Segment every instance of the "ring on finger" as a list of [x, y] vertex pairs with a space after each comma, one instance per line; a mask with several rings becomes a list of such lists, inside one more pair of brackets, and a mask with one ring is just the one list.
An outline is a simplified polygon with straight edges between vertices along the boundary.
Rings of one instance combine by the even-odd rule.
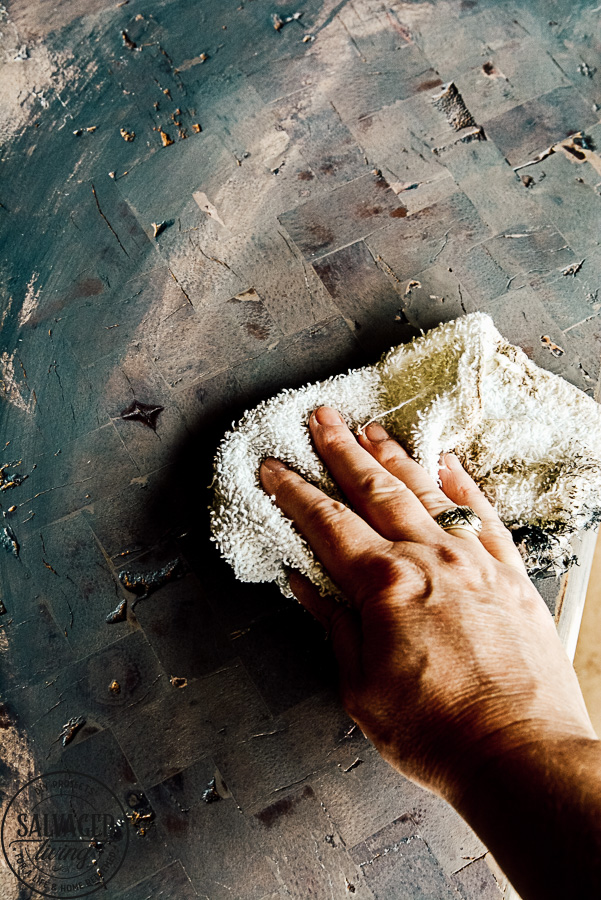
[[464, 530], [478, 537], [482, 529], [482, 519], [468, 506], [454, 506], [442, 512], [435, 516], [435, 520], [440, 527], [446, 531]]

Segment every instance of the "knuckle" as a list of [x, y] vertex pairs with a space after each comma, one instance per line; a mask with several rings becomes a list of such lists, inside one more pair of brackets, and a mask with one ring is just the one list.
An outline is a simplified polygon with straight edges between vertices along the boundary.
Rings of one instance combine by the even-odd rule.
[[461, 569], [472, 568], [474, 546], [467, 546], [464, 538], [458, 538], [454, 540], [444, 540], [440, 542], [435, 551], [437, 557], [443, 565]]
[[391, 549], [372, 556], [367, 562], [361, 564], [360, 585], [357, 592], [359, 603], [367, 603], [373, 612], [377, 607], [377, 615], [382, 620], [390, 617], [391, 623], [396, 616], [399, 603], [427, 600], [433, 590], [433, 574], [436, 563], [428, 553], [410, 551], [400, 552]]
[[367, 473], [363, 476], [362, 483], [362, 490], [366, 495], [376, 498], [384, 495], [388, 496], [405, 490], [404, 484], [393, 477], [387, 472], [374, 470]]
[[434, 516], [448, 509], [450, 505], [448, 499], [441, 495], [441, 493], [438, 489], [434, 488], [426, 488], [418, 493], [417, 496], [424, 507]]
[[324, 496], [314, 501], [307, 513], [309, 523], [319, 526], [335, 526], [339, 524], [341, 519], [348, 510], [345, 505], [324, 495]]
[[391, 553], [380, 553], [376, 555], [371, 555], [361, 562], [361, 570], [365, 580], [368, 591], [386, 591], [393, 587], [406, 578], [407, 574], [407, 560]]
[[377, 445], [378, 449], [378, 458], [382, 465], [386, 466], [392, 463], [399, 463], [399, 453], [400, 447], [396, 442], [389, 438]]

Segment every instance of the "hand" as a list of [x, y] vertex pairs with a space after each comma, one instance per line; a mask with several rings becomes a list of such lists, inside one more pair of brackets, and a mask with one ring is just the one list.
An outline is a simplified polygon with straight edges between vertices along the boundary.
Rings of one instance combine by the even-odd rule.
[[[262, 485], [304, 536], [349, 603], [349, 607], [321, 595], [307, 579], [292, 571], [289, 582], [298, 600], [327, 628], [339, 666], [341, 693], [345, 707], [382, 755], [401, 772], [456, 804], [474, 766], [542, 738], [595, 738], [574, 671], [558, 639], [553, 619], [526, 574], [519, 552], [488, 501], [452, 454], [448, 454], [440, 471], [442, 490], [382, 427], [372, 423], [357, 440], [336, 411], [323, 406], [311, 415], [310, 429], [317, 450], [353, 509], [331, 499], [277, 460], [266, 460], [261, 469]], [[457, 504], [471, 506], [483, 522], [480, 538], [465, 531], [444, 532], [435, 521], [435, 515]]]

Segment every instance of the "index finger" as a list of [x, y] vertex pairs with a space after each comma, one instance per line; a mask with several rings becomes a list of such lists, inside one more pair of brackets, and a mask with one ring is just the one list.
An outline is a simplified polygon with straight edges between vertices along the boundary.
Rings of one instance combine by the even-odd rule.
[[274, 497], [278, 506], [295, 524], [335, 582], [351, 601], [356, 597], [358, 587], [364, 574], [364, 564], [367, 556], [388, 554], [393, 547], [393, 543], [384, 539], [361, 518], [343, 504], [331, 498], [278, 460], [270, 458], [263, 462], [260, 471], [261, 482], [266, 491]]

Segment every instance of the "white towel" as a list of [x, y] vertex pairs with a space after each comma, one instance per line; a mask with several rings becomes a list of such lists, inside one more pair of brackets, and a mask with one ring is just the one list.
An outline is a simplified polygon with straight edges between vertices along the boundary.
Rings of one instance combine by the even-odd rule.
[[437, 480], [441, 452], [454, 451], [497, 509], [504, 523], [527, 539], [520, 545], [531, 573], [547, 567], [559, 574], [570, 558], [569, 541], [577, 530], [598, 523], [601, 516], [601, 409], [595, 401], [560, 377], [538, 367], [518, 348], [504, 341], [487, 314], [475, 313], [440, 326], [409, 344], [390, 349], [376, 365], [354, 370], [299, 389], [283, 391], [249, 411], [223, 438], [215, 459], [211, 521], [213, 539], [242, 582], [276, 581], [285, 595], [291, 595], [284, 566], [294, 567], [310, 578], [322, 591], [341, 596], [300, 534], [261, 487], [258, 474], [261, 461], [269, 455], [281, 459], [328, 494], [342, 499], [312, 444], [307, 424], [311, 411], [322, 404], [337, 408], [353, 431], [376, 417]]

